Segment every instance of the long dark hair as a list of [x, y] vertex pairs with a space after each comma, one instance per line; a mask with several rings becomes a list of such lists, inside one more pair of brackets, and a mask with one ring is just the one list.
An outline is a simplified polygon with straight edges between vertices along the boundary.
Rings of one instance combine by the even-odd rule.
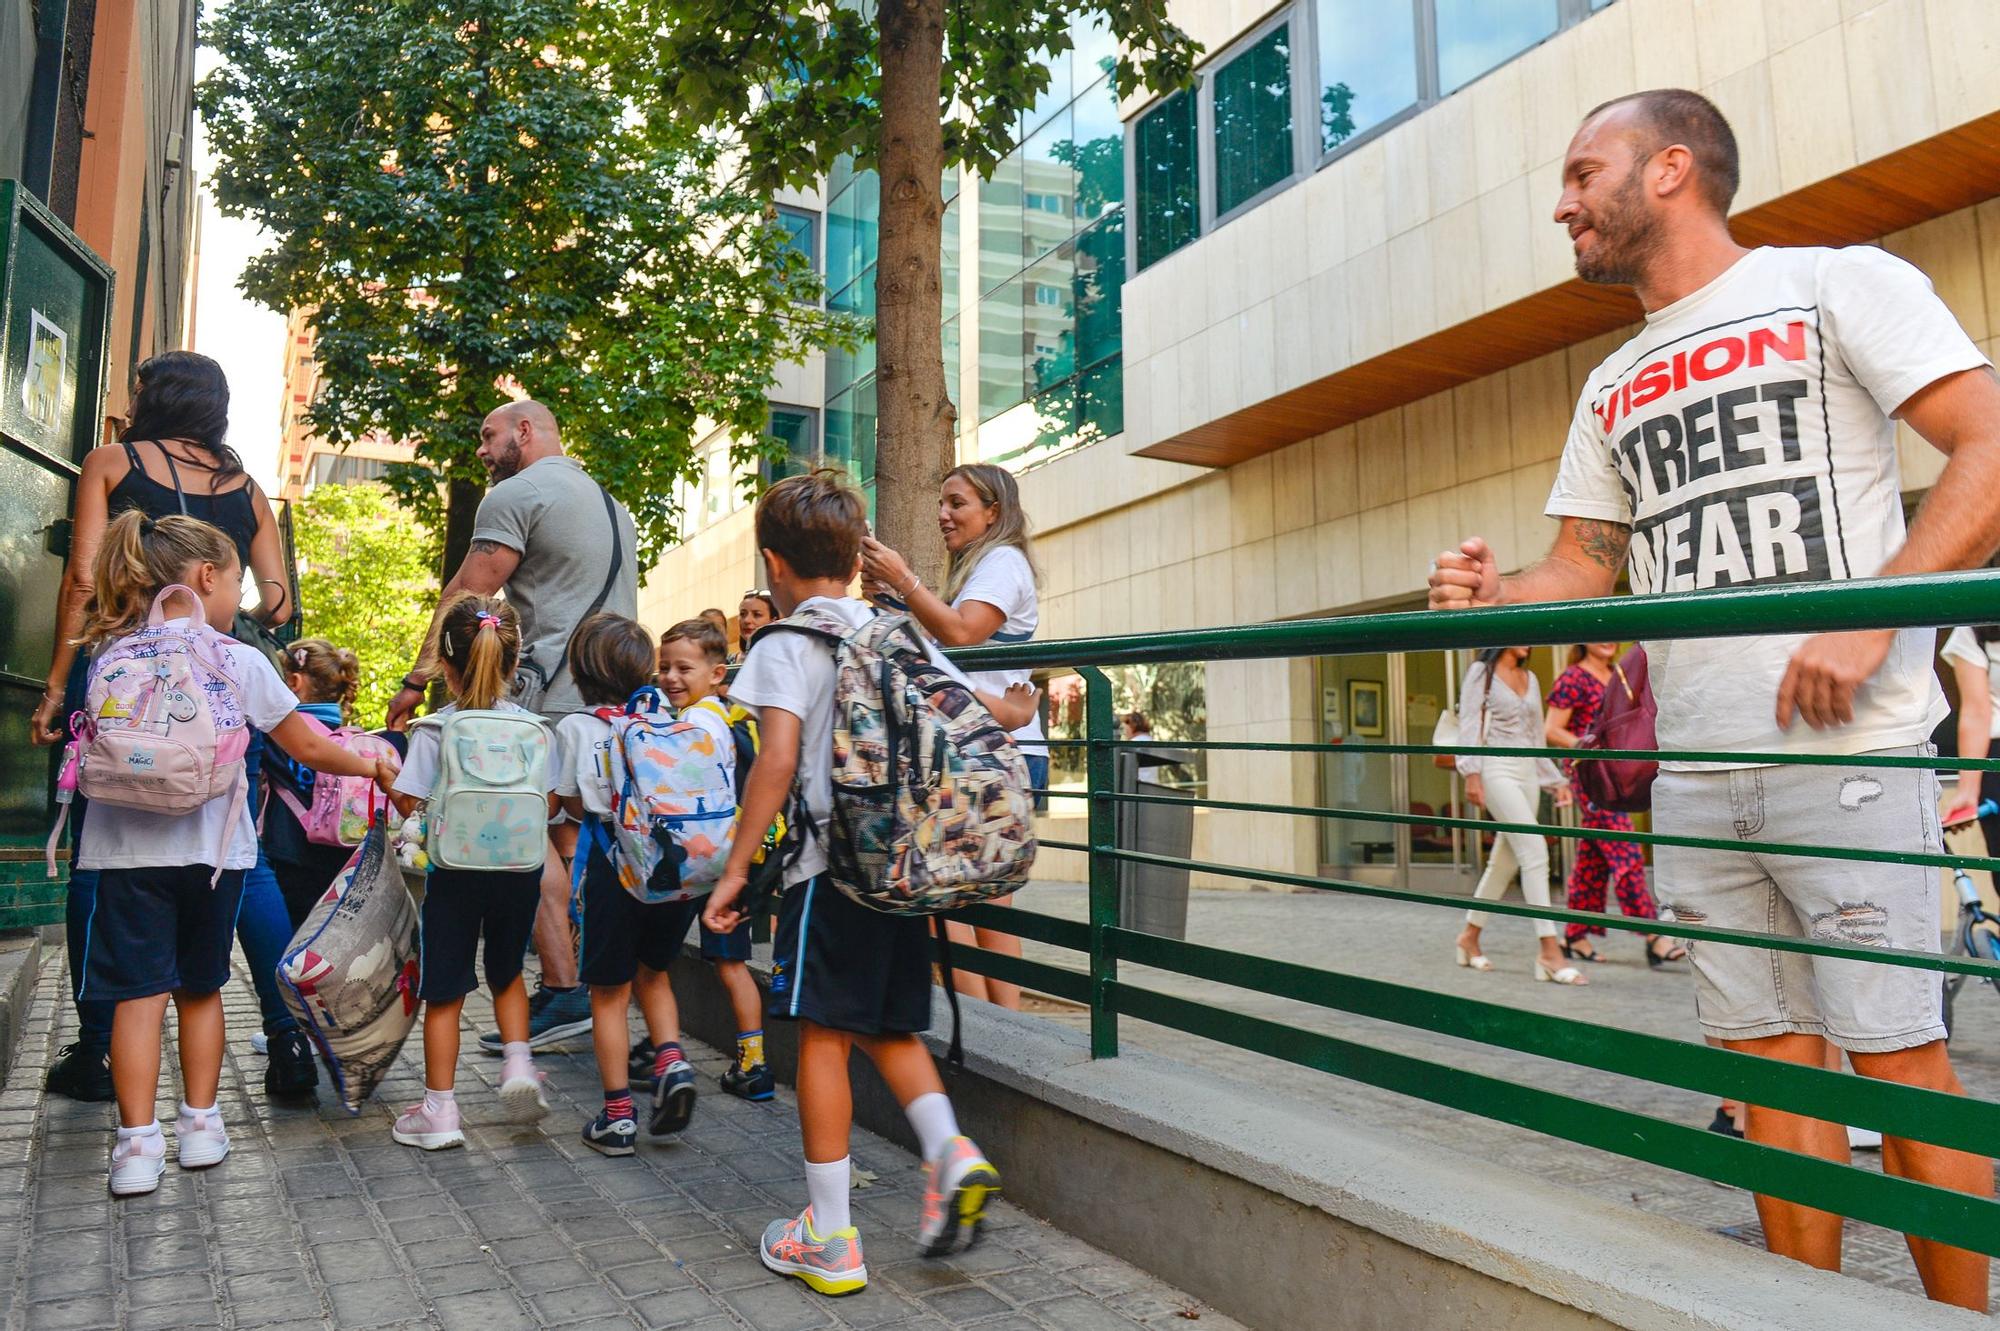
[[180, 439], [191, 441], [218, 459], [217, 477], [232, 477], [244, 470], [239, 454], [225, 443], [231, 394], [223, 370], [215, 360], [195, 352], [176, 350], [157, 355], [139, 364], [136, 373], [138, 385], [121, 441]]

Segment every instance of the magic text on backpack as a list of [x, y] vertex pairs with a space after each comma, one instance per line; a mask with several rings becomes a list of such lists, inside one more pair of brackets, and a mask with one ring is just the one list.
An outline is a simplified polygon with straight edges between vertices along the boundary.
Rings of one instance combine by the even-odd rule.
[[448, 868], [496, 871], [524, 871], [542, 867], [547, 848], [548, 732], [538, 716], [523, 711], [455, 710], [421, 719], [418, 724], [439, 726], [439, 774], [425, 804], [426, 852], [432, 864]]
[[715, 733], [728, 727], [725, 714], [717, 726], [701, 725], [685, 714], [676, 717], [653, 686], [635, 692], [623, 708], [602, 708], [597, 713], [611, 725], [613, 736], [610, 758], [613, 805], [610, 819], [611, 861], [625, 890], [643, 903], [688, 901], [711, 892], [728, 858], [737, 813], [733, 744]]
[[[308, 842], [318, 845], [351, 848], [365, 840], [379, 802], [374, 781], [369, 777], [315, 774], [310, 807], [283, 785], [274, 781], [270, 788], [298, 819]], [[298, 713], [310, 728], [346, 751], [371, 759], [386, 759], [393, 765], [400, 765], [400, 755], [389, 741], [353, 726], [330, 727], [302, 711]]]
[[832, 747], [832, 803], [828, 841], [829, 869], [840, 890], [862, 905], [894, 915], [933, 915], [1011, 893], [1025, 883], [1037, 851], [1025, 761], [1010, 737], [973, 694], [931, 659], [911, 620], [901, 615], [878, 615], [857, 629], [821, 609], [811, 609], [762, 629], [804, 632], [830, 643], [836, 667]]
[[[161, 814], [190, 814], [214, 798], [229, 796], [232, 801], [215, 858], [218, 879], [233, 831], [246, 799], [245, 755], [250, 739], [226, 637], [209, 626], [199, 596], [189, 588], [173, 584], [155, 596], [144, 627], [110, 644], [94, 662], [87, 687], [84, 713], [76, 722], [77, 762], [76, 787], [89, 801]], [[194, 606], [186, 623], [166, 624], [163, 604], [178, 592]]]

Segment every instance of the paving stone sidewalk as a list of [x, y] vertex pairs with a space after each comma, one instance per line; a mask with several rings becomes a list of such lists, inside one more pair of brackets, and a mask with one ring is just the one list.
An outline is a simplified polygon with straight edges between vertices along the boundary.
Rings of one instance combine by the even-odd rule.
[[[220, 1099], [234, 1147], [224, 1164], [198, 1175], [170, 1169], [157, 1194], [113, 1202], [104, 1183], [114, 1113], [109, 1105], [77, 1105], [39, 1090], [54, 1048], [73, 1032], [59, 951], [47, 958], [16, 1066], [0, 1094], [0, 1321], [9, 1331], [72, 1328], [429, 1328], [433, 1331], [511, 1331], [515, 1328], [982, 1328], [992, 1331], [1123, 1331], [1166, 1326], [1238, 1331], [1239, 1325], [1164, 1284], [1002, 1203], [995, 1207], [979, 1247], [939, 1262], [918, 1259], [913, 1234], [921, 1179], [913, 1156], [857, 1131], [854, 1161], [877, 1177], [853, 1199], [868, 1247], [870, 1287], [843, 1300], [824, 1299], [762, 1269], [754, 1245], [767, 1221], [804, 1205], [795, 1101], [749, 1105], [705, 1088], [693, 1125], [676, 1144], [643, 1144], [637, 1158], [606, 1159], [583, 1147], [576, 1134], [602, 1100], [588, 1047], [542, 1057], [553, 1113], [533, 1128], [498, 1124], [494, 1091], [500, 1063], [472, 1051], [462, 1059], [458, 1085], [469, 1141], [467, 1149], [425, 1154], [390, 1142], [391, 1111], [421, 1096], [420, 1040], [414, 1037], [366, 1113], [349, 1120], [323, 1088], [318, 1109], [270, 1106], [262, 1094], [263, 1059], [250, 1049], [256, 1005], [240, 976], [226, 992], [230, 1037]], [[689, 1046], [708, 1089], [726, 1063], [710, 1049]], [[169, 1058], [159, 1096], [165, 1114], [179, 1101]], [[468, 1004], [466, 1048], [489, 1012], [479, 999]]]

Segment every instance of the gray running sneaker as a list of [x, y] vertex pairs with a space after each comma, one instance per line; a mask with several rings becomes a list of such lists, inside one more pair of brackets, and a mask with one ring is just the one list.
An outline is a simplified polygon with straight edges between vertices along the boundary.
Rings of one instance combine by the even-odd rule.
[[[546, 987], [538, 981], [530, 999], [529, 1043], [531, 1050], [539, 1050], [588, 1033], [593, 1029], [588, 987], [580, 984], [573, 989], [559, 990]], [[477, 1039], [482, 1051], [496, 1055], [503, 1052], [504, 1041], [497, 1030], [484, 1033]]]

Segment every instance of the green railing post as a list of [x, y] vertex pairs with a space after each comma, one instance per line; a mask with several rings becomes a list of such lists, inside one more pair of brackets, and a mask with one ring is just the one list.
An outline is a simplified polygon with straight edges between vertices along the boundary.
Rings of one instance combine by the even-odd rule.
[[1119, 864], [1110, 852], [1117, 850], [1117, 804], [1107, 797], [1116, 791], [1115, 752], [1109, 745], [1116, 737], [1116, 722], [1110, 680], [1100, 669], [1086, 667], [1079, 671], [1086, 684], [1086, 714], [1089, 870], [1090, 980], [1090, 1037], [1092, 1058], [1109, 1058], [1118, 1056], [1117, 1014], [1111, 1002], [1111, 987], [1116, 979], [1116, 960], [1111, 932], [1120, 925]]

